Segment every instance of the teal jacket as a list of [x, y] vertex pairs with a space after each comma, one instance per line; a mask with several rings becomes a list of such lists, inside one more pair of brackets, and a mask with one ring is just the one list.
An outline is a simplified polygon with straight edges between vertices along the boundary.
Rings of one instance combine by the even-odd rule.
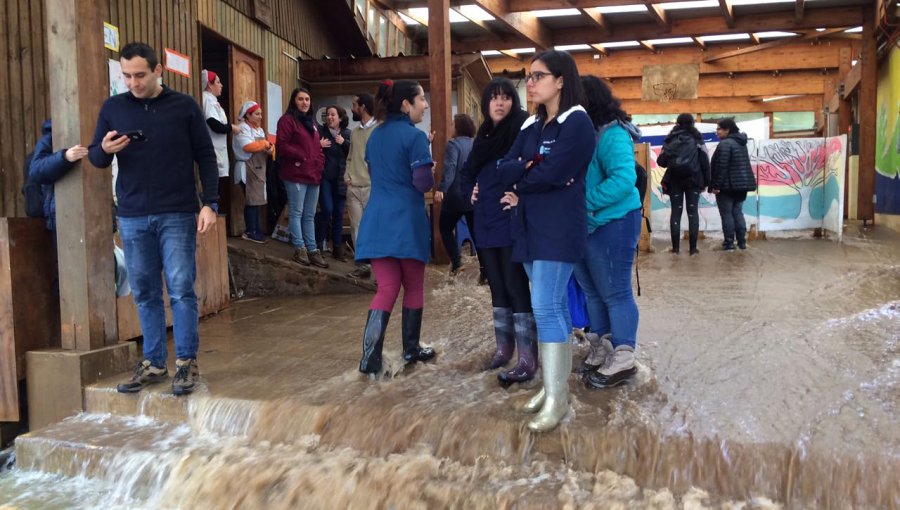
[[628, 213], [641, 207], [639, 193], [635, 185], [636, 180], [634, 150], [634, 140], [639, 139], [641, 133], [632, 125], [615, 121], [598, 129], [599, 138], [586, 174], [586, 201], [588, 216], [588, 234], [592, 233], [597, 228], [614, 220], [622, 218]]

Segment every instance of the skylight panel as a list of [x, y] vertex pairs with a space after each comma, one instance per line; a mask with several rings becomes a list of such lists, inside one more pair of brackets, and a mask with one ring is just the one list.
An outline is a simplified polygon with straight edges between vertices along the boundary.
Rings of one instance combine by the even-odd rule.
[[857, 26], [859, 27], [856, 27], [846, 30], [845, 33], [861, 33], [862, 31], [862, 26]]
[[572, 45], [562, 45], [553, 47], [555, 50], [564, 51], [585, 50], [589, 50], [592, 48], [586, 44], [574, 44]]
[[574, 8], [570, 8], [566, 9], [535, 10], [530, 13], [537, 17], [549, 17], [570, 16], [574, 16], [581, 15], [581, 13], [578, 9]]
[[700, 8], [720, 7], [718, 0], [694, 0], [696, 1], [674, 2], [668, 2], [656, 4], [660, 7], [666, 10], [693, 9]]
[[410, 26], [419, 25], [419, 23], [405, 14], [401, 12], [397, 12], [405, 24]]
[[728, 41], [737, 40], [745, 40], [750, 39], [750, 34], [723, 34], [717, 35], [704, 36], [697, 38], [704, 42]]
[[484, 50], [480, 53], [484, 56], [498, 56], [502, 53], [496, 50]]
[[731, 4], [734, 6], [739, 5], [759, 5], [779, 3], [795, 3], [795, 0], [732, 0]]
[[517, 48], [519, 49], [514, 49], [508, 50], [511, 52], [517, 54], [522, 54], [533, 53], [536, 51], [535, 48]]
[[642, 4], [634, 4], [630, 5], [610, 6], [598, 7], [597, 11], [603, 14], [630, 13], [635, 12], [646, 12], [647, 10], [646, 6]]
[[477, 5], [461, 5], [456, 9], [467, 18], [479, 21], [492, 21], [496, 19], [489, 13]]
[[761, 39], [765, 38], [784, 37], [788, 37], [797, 36], [798, 34], [790, 32], [780, 31], [766, 31], [754, 33], [755, 36]]
[[449, 22], [452, 23], [469, 22], [469, 20], [454, 9], [449, 9]]
[[637, 41], [622, 41], [620, 42], [615, 42], [599, 43], [601, 47], [608, 48], [634, 47], [640, 46], [640, 43]]
[[670, 38], [656, 39], [647, 40], [646, 42], [654, 46], [660, 45], [679, 44], [689, 43], [693, 43], [693, 40], [689, 37], [678, 37], [674, 38]]

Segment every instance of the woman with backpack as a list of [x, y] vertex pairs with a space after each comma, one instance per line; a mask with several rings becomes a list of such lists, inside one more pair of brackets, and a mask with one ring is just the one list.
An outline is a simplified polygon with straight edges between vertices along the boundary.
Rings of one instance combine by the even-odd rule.
[[475, 126], [473, 120], [466, 114], [456, 114], [453, 120], [453, 135], [446, 145], [442, 178], [434, 197], [434, 201], [441, 204], [439, 227], [443, 243], [451, 260], [451, 275], [456, 275], [461, 267], [461, 261], [456, 232], [457, 225], [462, 217], [466, 218], [467, 225], [473, 239], [477, 237], [474, 233], [474, 220], [472, 203], [468, 197], [463, 196], [460, 187], [460, 171], [468, 158], [471, 151], [475, 134]]
[[590, 388], [608, 388], [624, 383], [636, 373], [634, 354], [639, 315], [632, 289], [631, 275], [642, 222], [640, 194], [636, 186], [634, 142], [640, 138], [640, 132], [630, 121], [630, 117], [621, 109], [621, 104], [602, 80], [594, 76], [585, 76], [582, 80], [586, 98], [586, 107], [596, 132], [596, 143], [586, 176], [586, 201], [588, 236], [584, 257], [575, 265], [574, 274], [587, 299], [587, 309], [591, 330], [587, 337], [592, 348], [585, 362], [585, 384]]
[[670, 196], [671, 215], [670, 220], [670, 229], [673, 253], [679, 254], [681, 230], [680, 223], [686, 201], [689, 226], [690, 255], [698, 254], [697, 244], [699, 229], [699, 204], [700, 194], [710, 183], [710, 170], [708, 154], [700, 132], [695, 127], [693, 114], [683, 113], [677, 117], [676, 124], [666, 138], [662, 150], [657, 159], [657, 164], [667, 169], [662, 180], [662, 192]]
[[746, 225], [743, 212], [743, 204], [749, 191], [755, 191], [757, 186], [747, 147], [748, 138], [745, 133], [741, 133], [733, 119], [724, 119], [718, 122], [717, 132], [720, 142], [713, 155], [711, 164], [712, 172], [709, 192], [716, 195], [717, 205], [720, 213], [724, 235], [723, 250], [732, 252], [735, 248], [735, 237], [740, 250], [746, 249]]

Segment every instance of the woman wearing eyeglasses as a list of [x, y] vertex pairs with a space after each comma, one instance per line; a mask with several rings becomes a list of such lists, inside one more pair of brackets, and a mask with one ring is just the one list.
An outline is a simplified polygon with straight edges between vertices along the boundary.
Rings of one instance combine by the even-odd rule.
[[504, 183], [513, 187], [519, 199], [512, 220], [513, 260], [524, 264], [531, 283], [531, 300], [537, 328], [543, 375], [543, 389], [526, 406], [526, 411], [540, 411], [527, 427], [536, 432], [554, 429], [568, 411], [568, 374], [572, 371], [569, 337], [571, 326], [566, 300], [567, 284], [575, 265], [584, 255], [587, 233], [587, 218], [585, 198], [585, 175], [594, 147], [593, 123], [582, 106], [584, 94], [575, 62], [567, 52], [554, 50], [541, 53], [533, 59], [526, 81], [526, 90], [538, 112], [524, 123], [511, 149], [498, 166]]

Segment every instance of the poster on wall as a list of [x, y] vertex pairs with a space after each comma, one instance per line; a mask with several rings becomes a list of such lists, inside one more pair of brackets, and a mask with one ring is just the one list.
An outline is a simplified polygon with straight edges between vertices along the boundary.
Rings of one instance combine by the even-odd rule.
[[104, 47], [110, 50], [118, 52], [119, 50], [119, 32], [118, 27], [104, 21]]
[[274, 144], [277, 133], [277, 123], [284, 109], [283, 104], [283, 93], [282, 88], [279, 84], [267, 81], [266, 114], [267, 118], [268, 136], [269, 140]]
[[165, 48], [165, 67], [170, 71], [190, 79], [190, 58], [186, 55], [180, 53], [169, 48]]

